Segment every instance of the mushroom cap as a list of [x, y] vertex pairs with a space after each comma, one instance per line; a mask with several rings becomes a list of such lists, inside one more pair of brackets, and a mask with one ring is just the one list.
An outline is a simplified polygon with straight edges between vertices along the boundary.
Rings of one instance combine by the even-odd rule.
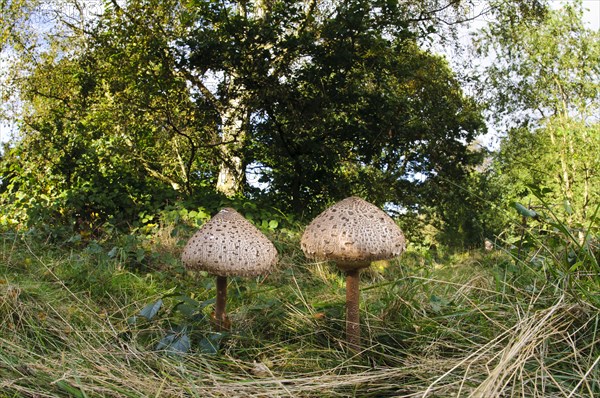
[[402, 231], [388, 215], [376, 206], [358, 197], [349, 197], [331, 206], [315, 218], [307, 227], [301, 239], [301, 247], [306, 256], [310, 258], [323, 261], [327, 260], [334, 261], [341, 270], [348, 270], [368, 267], [372, 261], [388, 259], [401, 255], [405, 248], [405, 238]]
[[265, 235], [235, 210], [231, 208], [224, 208], [201, 227], [188, 241], [182, 253], [182, 262], [186, 268], [194, 270], [203, 270], [218, 276], [238, 276], [251, 277], [267, 273], [274, 267], [278, 260], [277, 250]]

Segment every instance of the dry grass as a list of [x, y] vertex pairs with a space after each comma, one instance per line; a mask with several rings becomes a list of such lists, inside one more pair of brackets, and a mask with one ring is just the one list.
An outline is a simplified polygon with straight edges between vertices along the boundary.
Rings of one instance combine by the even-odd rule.
[[[193, 354], [177, 358], [142, 350], [134, 344], [117, 341], [116, 326], [99, 320], [91, 328], [75, 331], [64, 337], [67, 344], [54, 352], [50, 347], [42, 352], [24, 347], [23, 340], [1, 337], [1, 389], [26, 396], [53, 396], [57, 394], [81, 396], [239, 397], [384, 396], [390, 394], [400, 397], [453, 396], [462, 397], [592, 397], [598, 390], [598, 359], [586, 354], [592, 347], [577, 346], [578, 332], [598, 321], [587, 314], [587, 321], [579, 322], [588, 309], [565, 304], [562, 299], [550, 308], [526, 314], [512, 327], [485, 344], [469, 347], [462, 345], [454, 347], [446, 341], [444, 349], [455, 348], [462, 355], [442, 356], [431, 350], [420, 356], [413, 354], [397, 360], [401, 363], [393, 367], [371, 367], [360, 365], [338, 352], [339, 362], [337, 366], [308, 373], [298, 373], [278, 370], [279, 365], [294, 359], [287, 357], [275, 358], [257, 372], [257, 364], [228, 356], [217, 357]], [[272, 353], [288, 351], [276, 344], [267, 349]], [[552, 352], [555, 346], [562, 346], [561, 352]], [[65, 319], [64, 329], [70, 325]], [[431, 341], [434, 346], [442, 343]]]
[[[22, 252], [8, 245], [13, 252], [1, 254], [7, 262], [0, 274], [0, 397], [350, 397], [594, 397], [600, 393], [599, 309], [549, 284], [499, 287], [482, 264], [459, 264], [443, 272], [418, 275], [386, 267], [380, 275], [366, 275], [362, 295], [365, 336], [363, 353], [347, 353], [341, 340], [342, 320], [318, 306], [331, 305], [335, 310], [343, 300], [339, 278], [331, 269], [300, 264], [282, 287], [283, 274], [272, 279], [279, 285], [268, 286], [269, 281], [262, 281], [263, 296], [274, 299], [269, 311], [256, 316], [240, 302], [232, 304], [232, 316], [239, 325], [216, 356], [195, 352], [177, 356], [154, 351], [143, 337], [161, 334], [160, 323], [132, 330], [125, 320], [141, 308], [146, 301], [114, 299], [114, 306], [99, 305], [93, 294], [77, 291], [58, 276], [61, 259], [47, 260], [33, 250]], [[267, 321], [280, 326], [281, 330], [265, 332], [259, 324]], [[28, 272], [19, 268], [27, 258], [32, 259]], [[148, 302], [159, 296], [147, 296]]]

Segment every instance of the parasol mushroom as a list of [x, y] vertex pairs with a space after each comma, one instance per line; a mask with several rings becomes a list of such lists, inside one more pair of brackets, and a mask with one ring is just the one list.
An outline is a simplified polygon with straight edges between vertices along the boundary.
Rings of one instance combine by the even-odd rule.
[[216, 280], [217, 294], [215, 306], [215, 312], [216, 330], [221, 331], [227, 329], [226, 315], [227, 277], [231, 276], [252, 277], [268, 273], [275, 265], [278, 260], [277, 250], [267, 237], [235, 210], [231, 208], [224, 208], [201, 227], [188, 241], [182, 253], [182, 262], [187, 269], [194, 270], [203, 270], [217, 276]]
[[301, 247], [307, 257], [315, 260], [335, 262], [336, 266], [346, 273], [346, 339], [350, 348], [357, 351], [360, 347], [359, 294], [359, 274], [361, 268], [369, 267], [372, 261], [391, 259], [401, 254], [405, 248], [405, 238], [402, 231], [388, 215], [376, 206], [358, 197], [349, 197], [331, 206], [313, 220], [305, 230], [301, 240]]

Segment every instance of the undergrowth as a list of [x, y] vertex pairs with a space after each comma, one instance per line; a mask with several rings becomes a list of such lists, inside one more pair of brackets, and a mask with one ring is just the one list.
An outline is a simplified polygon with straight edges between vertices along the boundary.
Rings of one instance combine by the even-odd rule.
[[228, 311], [232, 326], [230, 333], [217, 334], [212, 331], [211, 312], [216, 289], [212, 275], [185, 272], [179, 261], [180, 250], [190, 231], [161, 226], [143, 235], [122, 236], [109, 241], [75, 241], [61, 246], [50, 245], [38, 236], [8, 231], [0, 235], [0, 397], [246, 397], [341, 397], [451, 397], [590, 397], [600, 395], [600, 349], [597, 271], [582, 250], [576, 267], [557, 263], [548, 235], [537, 239], [537, 249], [499, 244], [492, 252], [477, 251], [445, 256], [443, 261], [432, 252], [413, 246], [398, 260], [376, 263], [362, 274], [361, 291], [362, 352], [349, 352], [344, 345], [344, 276], [328, 264], [307, 262], [297, 247], [298, 235], [290, 231], [268, 231], [282, 255], [277, 270], [267, 277], [252, 279], [230, 278]]

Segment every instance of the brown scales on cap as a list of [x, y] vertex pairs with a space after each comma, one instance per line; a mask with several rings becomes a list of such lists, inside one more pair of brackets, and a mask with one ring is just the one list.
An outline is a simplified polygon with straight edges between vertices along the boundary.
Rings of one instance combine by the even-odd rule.
[[346, 273], [346, 337], [349, 348], [354, 351], [360, 351], [359, 289], [359, 273], [361, 268], [368, 267], [372, 261], [388, 259], [398, 256], [405, 250], [405, 239], [403, 233], [390, 217], [377, 207], [357, 197], [349, 197], [339, 202], [327, 209], [313, 220], [306, 229], [301, 240], [302, 249], [307, 257], [323, 261], [332, 261]]
[[274, 267], [278, 260], [277, 250], [267, 237], [242, 216], [231, 208], [224, 208], [194, 234], [185, 247], [182, 254], [182, 261], [185, 267], [189, 269], [206, 271], [217, 276], [216, 283], [217, 292], [214, 317], [218, 331], [229, 329], [229, 322], [225, 313], [227, 290], [227, 277], [232, 276], [252, 277], [268, 273]]
[[220, 276], [235, 276], [252, 277], [268, 273], [277, 262], [277, 251], [273, 244], [252, 224], [232, 208], [224, 208], [196, 232], [188, 242], [183, 250], [182, 259], [184, 266], [189, 269], [206, 271], [212, 274]]
[[404, 251], [405, 245], [405, 239], [403, 233], [389, 216], [376, 206], [358, 197], [349, 197], [337, 203], [326, 210], [314, 219], [306, 229], [302, 237], [301, 246], [307, 257], [323, 261], [327, 260], [335, 262], [338, 267], [344, 270], [368, 267], [372, 261], [382, 260], [396, 257]]

